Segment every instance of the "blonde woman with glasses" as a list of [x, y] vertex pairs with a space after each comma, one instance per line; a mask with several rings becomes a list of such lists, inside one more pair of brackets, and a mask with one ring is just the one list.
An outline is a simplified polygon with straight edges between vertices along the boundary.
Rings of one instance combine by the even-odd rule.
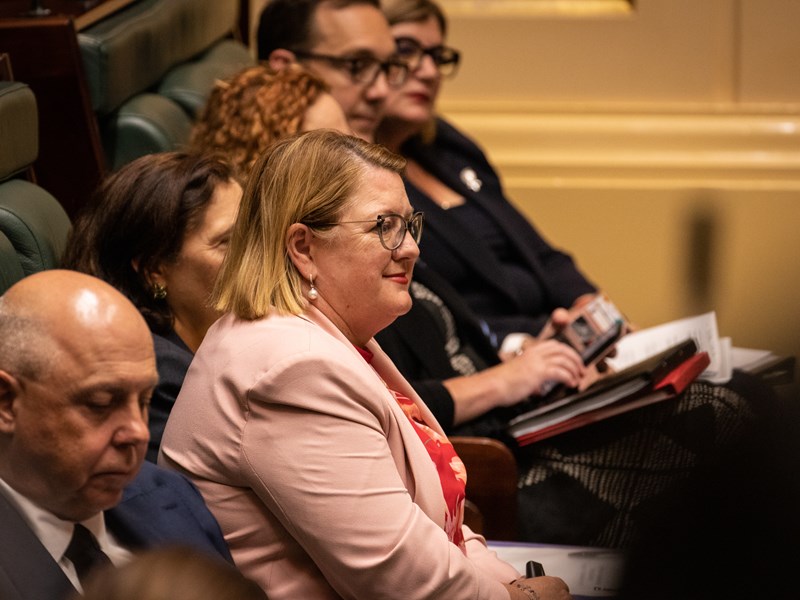
[[209, 330], [194, 359], [165, 431], [160, 462], [191, 477], [219, 522], [239, 569], [263, 588], [271, 600], [306, 598], [562, 600], [570, 597], [563, 580], [551, 577], [517, 580], [518, 572], [487, 549], [484, 540], [462, 525], [466, 470], [433, 416], [372, 337], [412, 306], [408, 290], [418, 252], [424, 218], [409, 204], [400, 175], [405, 161], [385, 148], [327, 129], [294, 136], [274, 145], [254, 164], [213, 298], [216, 308], [226, 314]]

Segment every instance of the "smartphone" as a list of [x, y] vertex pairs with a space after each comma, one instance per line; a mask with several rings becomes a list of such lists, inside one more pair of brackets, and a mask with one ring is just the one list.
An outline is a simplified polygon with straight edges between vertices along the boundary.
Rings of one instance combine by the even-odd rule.
[[580, 309], [579, 313], [566, 328], [554, 336], [554, 338], [574, 348], [581, 357], [585, 366], [593, 364], [603, 358], [624, 333], [625, 322], [623, 317], [616, 307], [603, 295], [599, 294]]
[[621, 336], [623, 332], [624, 324], [622, 320], [617, 320], [603, 332], [588, 332], [586, 325], [580, 316], [564, 331], [553, 338], [574, 347], [587, 367], [603, 358]]
[[[599, 294], [583, 306], [578, 314], [569, 325], [557, 334], [553, 338], [574, 348], [580, 356], [584, 365], [588, 366], [596, 363], [606, 356], [624, 333], [625, 329], [625, 319], [612, 302], [604, 294]], [[540, 390], [542, 396], [552, 396], [565, 391], [566, 387], [554, 381], [548, 381], [543, 384]]]

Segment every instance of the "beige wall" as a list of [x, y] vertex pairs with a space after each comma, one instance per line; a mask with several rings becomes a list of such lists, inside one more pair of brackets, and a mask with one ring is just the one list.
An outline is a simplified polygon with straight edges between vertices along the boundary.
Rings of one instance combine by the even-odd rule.
[[635, 322], [645, 326], [711, 309], [717, 310], [721, 333], [733, 337], [734, 344], [800, 355], [800, 179], [800, 35], [800, 2], [789, 0], [637, 0], [632, 7], [612, 0], [610, 12], [587, 12], [590, 1], [505, 0], [443, 0], [451, 16], [450, 42], [465, 53], [459, 77], [445, 85], [440, 111], [478, 139], [501, 172], [512, 199], [555, 244], [570, 251], [588, 274], [608, 291]]

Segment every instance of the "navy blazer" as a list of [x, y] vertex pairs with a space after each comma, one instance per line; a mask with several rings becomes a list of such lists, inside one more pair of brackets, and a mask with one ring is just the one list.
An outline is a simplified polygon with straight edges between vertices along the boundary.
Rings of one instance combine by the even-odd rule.
[[162, 335], [152, 333], [159, 379], [152, 396], [148, 414], [148, 424], [150, 435], [146, 459], [153, 463], [157, 463], [157, 458], [166, 423], [182, 385], [189, 367], [193, 358], [192, 352], [173, 329]]
[[[205, 505], [197, 489], [184, 476], [145, 462], [138, 476], [125, 490], [121, 504], [105, 512], [106, 525], [120, 543], [133, 550], [163, 545], [182, 544], [218, 556], [232, 564], [232, 558], [217, 522]], [[1, 600], [62, 600], [76, 591], [66, 576], [34, 534], [18, 511], [0, 494], [0, 593]]]
[[[467, 269], [472, 279], [485, 285], [486, 293], [476, 297], [464, 296], [465, 300], [478, 315], [487, 321], [501, 338], [513, 331], [538, 332], [554, 308], [571, 306], [575, 299], [584, 294], [597, 290], [577, 268], [570, 256], [550, 246], [523, 215], [517, 211], [505, 196], [499, 177], [480, 148], [444, 120], [438, 119], [435, 140], [428, 145], [417, 138], [408, 141], [401, 150], [404, 155], [416, 161], [448, 187], [484, 208], [517, 251], [525, 265], [539, 282], [545, 295], [539, 307], [521, 306], [514, 292], [515, 282], [508, 277], [490, 248], [456, 219], [420, 190], [406, 181], [406, 189], [411, 205], [425, 213], [425, 227], [421, 242], [421, 256], [430, 267], [452, 283], [451, 273]], [[475, 186], [468, 183], [480, 181], [480, 190]]]

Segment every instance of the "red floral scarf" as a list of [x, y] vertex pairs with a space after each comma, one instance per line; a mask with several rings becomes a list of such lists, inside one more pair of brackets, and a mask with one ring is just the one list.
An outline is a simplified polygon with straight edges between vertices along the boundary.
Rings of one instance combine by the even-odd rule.
[[[462, 529], [467, 473], [464, 465], [447, 437], [431, 428], [424, 422], [418, 406], [410, 398], [386, 386], [392, 393], [425, 447], [438, 472], [446, 507], [445, 522], [444, 528], [449, 540], [466, 553]], [[370, 365], [374, 354], [364, 348], [355, 347]]]

